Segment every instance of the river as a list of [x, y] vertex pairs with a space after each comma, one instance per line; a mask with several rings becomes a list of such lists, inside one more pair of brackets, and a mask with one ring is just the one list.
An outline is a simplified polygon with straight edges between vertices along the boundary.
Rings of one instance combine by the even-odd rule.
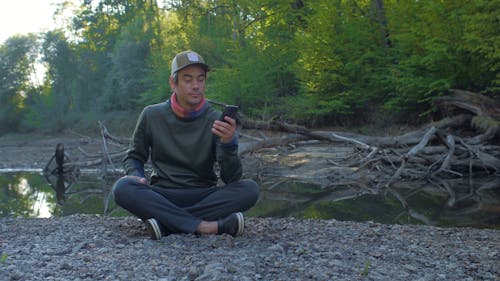
[[[321, 189], [314, 185], [290, 182], [270, 187], [262, 186], [260, 199], [255, 207], [245, 214], [251, 217], [288, 217], [322, 219], [334, 219], [344, 221], [371, 221], [389, 224], [422, 224], [449, 227], [454, 226], [465, 226], [479, 228], [500, 228], [500, 187], [485, 188], [483, 183], [488, 182], [488, 177], [471, 181], [463, 180], [450, 182], [448, 190], [438, 189], [430, 184], [400, 183], [390, 190], [362, 190], [348, 186], [331, 189]], [[111, 216], [129, 216], [127, 212], [115, 205], [110, 192], [111, 186], [118, 176], [99, 177], [94, 173], [81, 173], [74, 183], [67, 179], [58, 181], [56, 177], [45, 178], [40, 171], [12, 171], [0, 173], [0, 183], [3, 191], [0, 195], [1, 205], [0, 216], [31, 217], [57, 217], [75, 214], [91, 214]]]

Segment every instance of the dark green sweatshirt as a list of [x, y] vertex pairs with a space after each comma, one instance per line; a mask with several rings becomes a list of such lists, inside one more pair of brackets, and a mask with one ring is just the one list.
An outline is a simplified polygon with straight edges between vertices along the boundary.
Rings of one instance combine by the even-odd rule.
[[221, 180], [225, 183], [229, 183], [239, 180], [242, 174], [242, 167], [238, 152], [237, 140], [229, 144], [222, 144], [219, 138], [210, 131], [214, 122], [222, 113], [209, 106], [197, 117], [191, 120], [180, 119], [174, 113], [170, 105], [170, 100], [163, 103], [147, 106], [140, 115], [126, 156], [123, 162], [126, 175], [144, 176], [144, 165], [150, 157], [153, 169], [153, 173], [149, 182], [153, 185], [178, 188], [187, 187], [213, 186], [217, 184], [217, 176], [214, 169], [215, 161], [219, 163]]

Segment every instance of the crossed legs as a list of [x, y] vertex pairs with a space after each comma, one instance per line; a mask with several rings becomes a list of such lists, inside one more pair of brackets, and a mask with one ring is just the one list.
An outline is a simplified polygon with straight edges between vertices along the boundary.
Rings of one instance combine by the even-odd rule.
[[130, 177], [121, 177], [113, 186], [113, 193], [116, 203], [144, 221], [154, 217], [162, 226], [167, 233], [183, 233], [216, 234], [218, 230], [217, 220], [221, 219], [233, 213], [246, 211], [256, 204], [259, 194], [258, 186], [253, 180], [242, 180], [222, 186], [191, 188], [165, 188], [143, 184]]

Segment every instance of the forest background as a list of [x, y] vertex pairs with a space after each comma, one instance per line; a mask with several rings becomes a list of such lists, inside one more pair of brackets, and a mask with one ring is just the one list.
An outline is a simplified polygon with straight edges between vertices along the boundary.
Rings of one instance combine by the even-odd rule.
[[[332, 126], [386, 126], [392, 124], [417, 124], [441, 118], [444, 113], [437, 110], [432, 102], [435, 98], [449, 94], [449, 89], [463, 89], [500, 99], [500, 14], [500, 1], [496, 0], [274, 0], [165, 0], [161, 9], [155, 0], [83, 0], [77, 8], [67, 3], [60, 4], [54, 16], [63, 25], [49, 32], [12, 36], [0, 45], [0, 134], [34, 132], [61, 133], [68, 129], [80, 132], [97, 132], [99, 119], [116, 134], [130, 135], [140, 110], [147, 104], [162, 102], [170, 96], [168, 81], [171, 59], [180, 51], [191, 49], [201, 54], [212, 68], [209, 74], [207, 96], [210, 100], [239, 105], [243, 113], [254, 119], [266, 121], [278, 119], [311, 127]], [[34, 79], [37, 67], [42, 64], [46, 72], [41, 81]]]

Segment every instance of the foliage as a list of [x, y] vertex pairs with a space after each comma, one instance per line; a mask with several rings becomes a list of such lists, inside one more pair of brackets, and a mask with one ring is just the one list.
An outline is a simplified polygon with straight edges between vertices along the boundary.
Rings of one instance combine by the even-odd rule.
[[[500, 4], [496, 1], [476, 1], [472, 2], [462, 1], [409, 1], [405, 7], [394, 5], [388, 16], [395, 23], [391, 25], [392, 36], [396, 50], [397, 63], [391, 66], [392, 72], [391, 83], [396, 87], [385, 104], [391, 109], [409, 110], [423, 102], [427, 102], [438, 96], [446, 94], [448, 89], [453, 88], [468, 89], [474, 91], [494, 92], [498, 87], [498, 70], [498, 50], [500, 35], [495, 30], [495, 16], [490, 9], [498, 9]], [[397, 18], [407, 18], [406, 22], [401, 23]], [[419, 107], [418, 112], [422, 112], [427, 106]], [[490, 58], [485, 61], [485, 55]], [[470, 46], [473, 41], [475, 46]]]
[[[58, 15], [67, 25], [40, 35], [40, 41], [33, 35], [9, 38], [0, 48], [0, 134], [10, 131], [34, 129], [60, 131], [77, 124], [86, 127], [100, 118], [113, 119], [113, 112], [132, 112], [133, 117], [145, 105], [164, 101], [170, 93], [168, 79], [171, 60], [178, 51], [189, 49], [199, 52], [212, 67], [209, 74], [207, 97], [221, 102], [239, 105], [245, 114], [261, 120], [279, 119], [312, 126], [339, 124], [346, 125], [380, 122], [371, 117], [387, 111], [401, 122], [414, 122], [425, 119], [433, 111], [432, 102], [434, 98], [447, 94], [450, 87], [479, 92], [498, 98], [500, 85], [500, 37], [498, 29], [500, 2], [485, 0], [470, 1], [322, 0], [225, 0], [165, 1], [163, 10], [154, 0], [83, 0], [71, 15], [63, 13], [68, 4], [61, 5]], [[30, 78], [38, 55], [46, 69], [44, 80], [35, 85]]]
[[112, 54], [112, 66], [105, 82], [104, 91], [103, 95], [99, 99], [98, 104], [102, 106], [105, 111], [110, 110], [121, 110], [129, 108], [134, 108], [134, 99], [139, 93], [144, 92], [146, 88], [143, 82], [148, 72], [147, 58], [149, 54], [149, 42], [140, 36], [143, 34], [143, 19], [137, 19], [122, 29], [118, 41]]
[[4, 133], [14, 131], [18, 129], [18, 125], [22, 117], [23, 99], [26, 93], [32, 86], [30, 79], [33, 72], [33, 66], [36, 56], [37, 41], [35, 35], [31, 34], [26, 36], [15, 36], [10, 38], [2, 45], [0, 45], [0, 135]]

